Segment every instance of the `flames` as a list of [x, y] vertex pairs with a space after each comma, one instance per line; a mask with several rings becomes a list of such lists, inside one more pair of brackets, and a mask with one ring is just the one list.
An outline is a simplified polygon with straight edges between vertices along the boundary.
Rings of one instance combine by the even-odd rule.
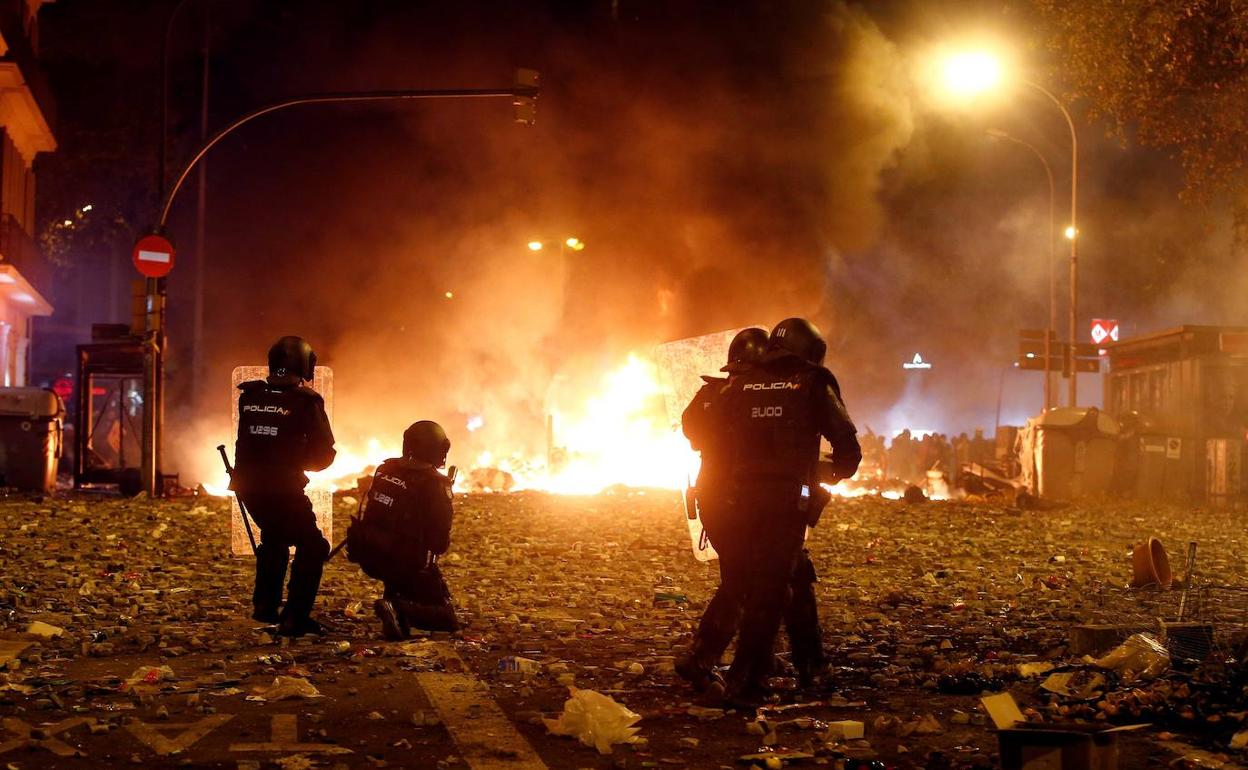
[[[502, 446], [478, 452], [467, 461], [452, 448], [451, 461], [462, 465], [456, 491], [501, 491], [538, 490], [562, 494], [595, 494], [613, 487], [680, 489], [696, 477], [699, 459], [677, 427], [680, 418], [673, 405], [686, 403], [692, 394], [672, 393], [654, 360], [632, 353], [624, 362], [581, 391], [562, 394], [548, 401], [549, 427], [548, 444], [544, 452], [521, 452]], [[340, 440], [336, 460], [327, 470], [308, 474], [311, 488], [333, 491], [352, 489], [384, 459], [401, 455], [397, 436], [390, 440], [372, 437], [356, 443]], [[893, 488], [879, 480], [856, 479], [825, 487], [834, 495], [845, 498], [878, 495], [892, 499], [901, 498], [903, 487]], [[450, 432], [453, 442], [477, 433], [490, 423], [490, 415], [474, 414]], [[212, 495], [229, 495], [225, 476], [204, 487]], [[947, 498], [949, 490], [931, 485], [924, 491], [933, 499]]]
[[614, 485], [681, 489], [696, 472], [697, 458], [664, 406], [664, 391], [655, 363], [634, 353], [618, 368], [605, 375], [594, 392], [550, 406], [552, 446], [543, 462], [496, 458], [489, 451], [475, 458], [477, 467], [496, 465], [514, 475], [516, 489], [536, 489], [565, 494], [594, 494]]
[[[463, 463], [456, 489], [481, 491], [483, 485], [471, 483], [470, 478], [505, 478], [507, 490], [533, 489], [565, 494], [594, 494], [613, 486], [681, 489], [696, 473], [698, 459], [665, 407], [664, 390], [655, 362], [633, 353], [618, 367], [608, 372], [589, 392], [565, 396], [549, 406], [552, 442], [544, 454], [522, 453], [503, 447], [477, 453], [467, 464], [452, 451], [450, 461]], [[400, 455], [399, 442], [372, 437], [358, 444], [339, 440], [335, 462], [326, 470], [308, 474], [311, 487], [336, 491], [355, 487], [359, 478], [368, 474], [384, 459]], [[489, 415], [472, 415], [461, 428], [464, 433], [475, 433], [490, 421]], [[203, 485], [210, 494], [227, 496], [228, 479], [223, 476], [215, 482]], [[457, 431], [450, 429], [453, 441]]]

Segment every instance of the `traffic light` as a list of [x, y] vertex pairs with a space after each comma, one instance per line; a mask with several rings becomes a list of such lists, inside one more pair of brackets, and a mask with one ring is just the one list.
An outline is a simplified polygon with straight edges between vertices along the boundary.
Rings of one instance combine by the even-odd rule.
[[146, 331], [147, 302], [146, 297], [146, 279], [139, 278], [131, 281], [131, 304], [130, 335], [142, 337]]
[[521, 68], [516, 70], [515, 83], [518, 89], [532, 89], [532, 95], [522, 95], [518, 94], [513, 97], [513, 104], [515, 121], [528, 125], [534, 125], [536, 118], [536, 96], [539, 83], [539, 74], [537, 70]]
[[1070, 377], [1072, 360], [1075, 371], [1081, 373], [1098, 373], [1100, 369], [1100, 348], [1094, 344], [1078, 343], [1074, 346], [1074, 356], [1068, 356], [1069, 344], [1057, 341], [1056, 332], [1049, 332], [1049, 356], [1046, 367], [1045, 350], [1045, 329], [1023, 329], [1019, 335], [1017, 367], [1021, 370], [1044, 371], [1046, 368], [1051, 371], [1060, 371], [1063, 377]]

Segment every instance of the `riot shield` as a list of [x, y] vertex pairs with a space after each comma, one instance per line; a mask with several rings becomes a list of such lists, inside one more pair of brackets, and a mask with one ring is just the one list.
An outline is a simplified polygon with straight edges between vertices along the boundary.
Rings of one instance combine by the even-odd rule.
[[[316, 516], [317, 525], [326, 540], [333, 543], [332, 519], [333, 507], [332, 490], [309, 486], [305, 492], [311, 503]], [[240, 366], [233, 369], [231, 381], [231, 408], [233, 435], [237, 435], [239, 418], [238, 407], [238, 385], [246, 381], [266, 379], [268, 372], [268, 366]], [[231, 497], [230, 542], [230, 555], [243, 556], [251, 554], [251, 548], [236, 497]], [[328, 366], [316, 366], [310, 387], [322, 396], [327, 417], [333, 423], [333, 372]]]
[[[726, 331], [677, 340], [656, 346], [653, 356], [661, 376], [666, 410], [673, 430], [679, 432], [682, 412], [704, 383], [701, 375], [716, 374], [725, 361], [729, 345], [740, 329]], [[694, 557], [703, 562], [718, 558], [705, 533], [692, 481], [697, 477], [699, 457], [690, 449], [690, 466], [687, 470], [690, 481], [683, 492], [685, 516]]]

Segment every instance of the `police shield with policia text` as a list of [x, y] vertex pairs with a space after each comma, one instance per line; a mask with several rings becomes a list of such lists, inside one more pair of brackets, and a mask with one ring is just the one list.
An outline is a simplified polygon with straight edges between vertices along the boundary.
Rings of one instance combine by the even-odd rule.
[[[318, 529], [312, 504], [304, 493], [308, 480], [305, 472], [326, 469], [335, 457], [334, 440], [322, 397], [305, 384], [313, 378], [317, 358], [310, 345], [299, 337], [289, 336], [279, 339], [268, 352], [268, 378], [240, 384], [238, 433], [230, 487], [261, 530], [261, 542], [256, 548], [256, 569], [253, 599], [253, 619], [278, 624], [279, 633], [294, 636], [324, 631], [310, 616], [330, 546]], [[295, 550], [284, 608], [282, 604], [282, 584], [286, 574], [292, 545]]]
[[428, 631], [456, 631], [458, 623], [450, 594], [436, 561], [449, 548], [453, 509], [454, 468], [447, 476], [436, 470], [444, 465], [451, 444], [443, 428], [433, 421], [420, 421], [410, 426], [403, 435], [402, 457], [385, 460], [376, 471], [360, 518], [352, 522], [346, 539], [349, 560], [359, 564], [367, 575], [384, 582], [384, 594], [373, 605], [387, 640], [406, 639], [412, 627]]
[[772, 329], [767, 350], [758, 362], [732, 377], [711, 410], [726, 465], [724, 521], [733, 528], [747, 552], [743, 579], [743, 612], [734, 660], [727, 674], [726, 695], [729, 700], [751, 701], [763, 696], [772, 666], [774, 639], [786, 612], [795, 665], [804, 679], [811, 680], [825, 668], [814, 593], [814, 570], [802, 548], [807, 527], [815, 524], [828, 498], [818, 485], [821, 437], [828, 440], [833, 450], [829, 470], [834, 479], [851, 477], [862, 459], [855, 428], [845, 408], [836, 378], [823, 365], [827, 345], [813, 324], [802, 318], [789, 318]]

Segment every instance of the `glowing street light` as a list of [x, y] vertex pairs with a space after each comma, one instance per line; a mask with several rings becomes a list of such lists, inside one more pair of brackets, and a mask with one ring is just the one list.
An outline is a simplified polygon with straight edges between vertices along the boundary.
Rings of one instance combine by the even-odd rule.
[[1003, 70], [1000, 60], [992, 54], [985, 51], [956, 52], [945, 59], [942, 69], [943, 82], [951, 93], [968, 96], [973, 96], [995, 89], [1002, 80]]
[[[1004, 68], [999, 57], [988, 51], [978, 50], [952, 53], [944, 58], [941, 69], [944, 86], [950, 93], [966, 96], [975, 95], [995, 88], [1003, 82]], [[1077, 242], [1078, 146], [1077, 131], [1072, 117], [1063, 102], [1052, 92], [1036, 82], [1023, 78], [1016, 78], [1018, 82], [1038, 92], [1058, 108], [1067, 124], [1071, 140], [1071, 215], [1067, 235], [1070, 242], [1070, 284], [1068, 354], [1073, 357], [1078, 331], [1078, 271]], [[1070, 367], [1069, 406], [1077, 406], [1077, 378], [1072, 359]]]
[[[580, 251], [584, 250], [586, 243], [575, 236], [570, 236], [563, 240], [557, 242], [562, 254], [565, 250]], [[528, 249], [534, 252], [540, 251], [547, 247], [557, 243], [552, 241], [533, 240], [527, 243]]]

